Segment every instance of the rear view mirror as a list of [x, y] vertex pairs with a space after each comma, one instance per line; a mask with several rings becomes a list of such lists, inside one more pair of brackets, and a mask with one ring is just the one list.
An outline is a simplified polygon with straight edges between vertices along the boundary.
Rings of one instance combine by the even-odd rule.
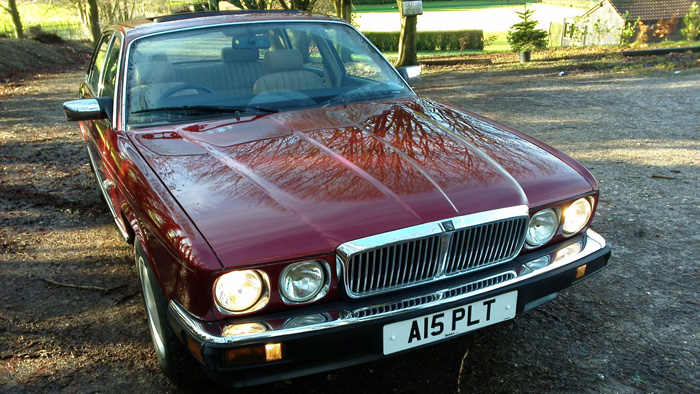
[[421, 78], [421, 70], [422, 72], [421, 66], [415, 65], [410, 66], [406, 66], [400, 67], [397, 70], [401, 76], [408, 84], [412, 86], [420, 82]]
[[111, 114], [113, 107], [113, 99], [110, 97], [101, 97], [97, 98], [83, 99], [64, 102], [63, 106], [66, 116], [69, 121], [82, 121], [86, 120], [111, 119]]
[[236, 49], [268, 49], [271, 45], [269, 37], [265, 35], [249, 35], [247, 36], [240, 36], [232, 38], [232, 47]]

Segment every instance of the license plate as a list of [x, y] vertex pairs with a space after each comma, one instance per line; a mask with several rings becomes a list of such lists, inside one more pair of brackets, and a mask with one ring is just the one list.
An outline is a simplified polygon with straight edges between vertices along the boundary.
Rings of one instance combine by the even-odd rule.
[[515, 316], [517, 301], [517, 291], [513, 291], [466, 305], [412, 319], [385, 325], [383, 329], [383, 351], [386, 355], [437, 341], [446, 338], [471, 331], [513, 318]]

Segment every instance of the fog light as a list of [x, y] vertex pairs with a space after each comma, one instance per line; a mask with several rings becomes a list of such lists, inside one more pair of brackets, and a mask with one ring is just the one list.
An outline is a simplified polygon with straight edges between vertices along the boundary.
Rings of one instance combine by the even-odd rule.
[[315, 314], [313, 315], [309, 315], [292, 318], [288, 320], [284, 323], [284, 328], [296, 328], [301, 327], [323, 323], [329, 320], [326, 314]]
[[280, 360], [282, 359], [282, 347], [281, 343], [272, 343], [265, 345], [266, 361], [268, 362]]
[[223, 336], [236, 336], [252, 334], [263, 332], [267, 330], [265, 326], [259, 323], [244, 323], [242, 324], [237, 324], [225, 326], [222, 332]]
[[558, 262], [564, 259], [577, 254], [581, 251], [581, 246], [580, 242], [566, 246], [558, 251], [557, 252], [556, 257], [554, 263]]
[[549, 256], [542, 256], [523, 265], [521, 272], [521, 275], [529, 274], [540, 269], [544, 268], [549, 265], [550, 260]]

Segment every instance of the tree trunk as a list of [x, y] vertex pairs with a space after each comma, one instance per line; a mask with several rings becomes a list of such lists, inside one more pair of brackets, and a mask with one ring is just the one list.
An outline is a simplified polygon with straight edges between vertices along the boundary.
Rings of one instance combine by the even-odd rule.
[[15, 36], [20, 39], [24, 37], [23, 29], [20, 18], [19, 12], [17, 7], [16, 0], [8, 0], [8, 5], [15, 30]]
[[416, 44], [417, 22], [417, 16], [407, 16], [402, 18], [399, 46], [398, 48], [399, 54], [395, 67], [413, 65], [417, 64]]
[[99, 20], [99, 13], [97, 4], [97, 0], [87, 0], [89, 5], [88, 13], [89, 17], [90, 26], [93, 39], [93, 43], [96, 45], [99, 39], [101, 34], [101, 30]]
[[351, 17], [353, 2], [353, 0], [334, 0], [334, 4], [337, 17], [343, 19], [348, 22], [351, 22]]

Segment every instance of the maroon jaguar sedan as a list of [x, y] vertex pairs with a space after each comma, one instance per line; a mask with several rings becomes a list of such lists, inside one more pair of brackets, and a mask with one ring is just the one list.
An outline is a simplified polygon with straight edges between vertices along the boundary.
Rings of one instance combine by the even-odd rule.
[[220, 383], [232, 386], [252, 385], [348, 366], [419, 348], [509, 319], [555, 298], [559, 291], [603, 269], [611, 253], [604, 239], [589, 228], [599, 198], [598, 183], [586, 169], [564, 154], [524, 134], [464, 110], [416, 96], [409, 85], [421, 75], [417, 66], [396, 69], [353, 27], [337, 19], [292, 12], [225, 12], [175, 15], [128, 22], [108, 28], [97, 45], [78, 100], [64, 103], [67, 118], [79, 121], [97, 183], [122, 236], [133, 245], [156, 356], [165, 374], [174, 382], [185, 383], [199, 367]]

